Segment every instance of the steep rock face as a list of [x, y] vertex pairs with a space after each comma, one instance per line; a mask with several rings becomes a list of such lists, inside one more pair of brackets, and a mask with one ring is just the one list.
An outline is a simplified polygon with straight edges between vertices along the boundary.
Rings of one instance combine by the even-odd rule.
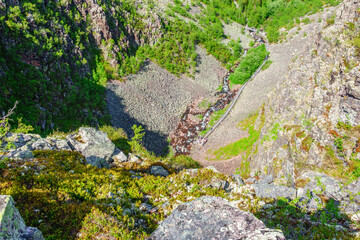
[[[354, 0], [346, 0], [335, 10], [324, 15], [322, 21], [306, 39], [306, 51], [295, 56], [285, 79], [269, 97], [269, 101], [264, 108], [264, 114], [260, 117], [266, 120], [261, 132], [261, 141], [255, 155], [249, 159], [253, 175], [257, 172], [272, 174], [277, 178], [276, 182], [290, 185], [294, 185], [297, 178], [301, 177], [301, 172], [305, 169], [322, 169], [334, 175], [344, 169], [353, 166], [352, 161], [359, 157], [358, 150], [359, 132], [355, 126], [360, 125], [360, 90], [359, 85], [360, 73], [358, 64], [360, 59], [358, 49], [353, 45], [353, 40], [359, 33], [359, 2]], [[259, 117], [257, 125], [261, 122]]]
[[253, 214], [242, 211], [232, 206], [228, 201], [218, 197], [211, 197], [205, 196], [193, 201], [181, 205], [167, 218], [164, 221], [153, 233], [148, 240], [155, 240], [162, 239], [166, 240], [205, 239], [267, 239], [278, 240], [285, 239], [281, 231], [266, 228], [263, 222], [257, 219]]
[[23, 240], [27, 239], [36, 240], [44, 240], [41, 231], [36, 228], [30, 227], [26, 227], [25, 223], [18, 210], [15, 206], [14, 199], [10, 196], [4, 195], [0, 195], [0, 239], [4, 239], [4, 240], [8, 239], [13, 240], [11, 239]]
[[[82, 17], [85, 21], [90, 20], [94, 39], [98, 47], [103, 51], [105, 59], [110, 63], [112, 67], [117, 68], [119, 63], [116, 57], [120, 54], [123, 58], [126, 57], [125, 53], [131, 48], [137, 47], [146, 43], [154, 44], [163, 34], [163, 27], [162, 20], [159, 15], [155, 14], [150, 18], [142, 15], [143, 19], [141, 24], [138, 23], [139, 20], [133, 15], [141, 16], [137, 13], [124, 11], [125, 5], [130, 4], [135, 4], [136, 9], [141, 8], [140, 4], [130, 3], [122, 3], [119, 5], [109, 2], [103, 2], [106, 6], [107, 12], [105, 12], [103, 7], [94, 0], [76, 0], [74, 3], [81, 13]], [[131, 26], [124, 24], [118, 16], [122, 16], [122, 18], [130, 20]]]
[[[134, 1], [97, 1], [93, 0], [22, 2], [10, 0], [1, 0], [0, 6], [0, 112], [4, 111], [12, 106], [16, 100], [20, 101], [17, 113], [23, 114], [25, 119], [45, 130], [64, 127], [63, 118], [83, 120], [91, 119], [87, 124], [96, 125], [103, 116], [105, 109], [102, 98], [104, 91], [95, 75], [103, 70], [99, 70], [100, 63], [106, 66], [106, 72], [114, 77], [118, 76], [120, 63], [135, 51], [140, 46], [147, 43], [154, 44], [163, 34], [163, 21], [157, 14], [144, 16], [137, 12], [142, 5], [134, 5]], [[71, 111], [67, 110], [65, 106], [71, 106]], [[94, 95], [102, 97], [89, 98]]]

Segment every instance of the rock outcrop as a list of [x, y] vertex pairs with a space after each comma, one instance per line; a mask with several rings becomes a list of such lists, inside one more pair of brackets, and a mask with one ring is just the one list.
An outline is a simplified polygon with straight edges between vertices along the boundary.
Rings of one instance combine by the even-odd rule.
[[81, 153], [86, 158], [86, 162], [91, 165], [96, 166], [100, 168], [105, 167], [109, 168], [110, 167], [117, 166], [122, 163], [132, 160], [133, 159], [127, 157], [121, 150], [117, 148], [108, 137], [106, 133], [96, 129], [88, 127], [81, 127], [77, 133], [68, 135], [67, 140], [54, 138], [53, 137], [43, 138], [39, 135], [33, 134], [9, 134], [7, 141], [13, 143], [15, 147], [9, 150], [5, 150], [5, 154], [0, 154], [0, 159], [4, 158], [23, 159], [29, 159], [34, 157], [32, 151], [35, 150], [64, 150], [68, 151], [73, 150]]
[[218, 197], [210, 197], [206, 196], [190, 202], [180, 205], [177, 209], [173, 211], [171, 215], [163, 221], [150, 237], [149, 240], [163, 240], [208, 239], [271, 239], [276, 240], [285, 239], [284, 235], [279, 230], [267, 229], [263, 222], [257, 219], [253, 214], [242, 211], [232, 205], [228, 201]]
[[270, 94], [257, 123], [257, 127], [263, 124], [261, 119], [265, 120], [261, 131], [259, 145], [254, 156], [249, 159], [252, 174], [271, 174], [275, 177], [274, 183], [294, 186], [303, 171], [321, 169], [334, 176], [351, 168], [356, 168], [355, 164], [359, 159], [359, 143], [360, 135], [357, 127], [360, 123], [360, 107], [359, 89], [360, 69], [358, 65], [360, 60], [357, 48], [352, 39], [359, 35], [359, 2], [354, 0], [346, 0], [338, 8], [327, 10], [322, 19], [312, 22], [308, 27], [313, 29], [306, 38], [300, 33], [295, 37], [304, 37], [305, 51], [294, 56], [287, 75], [274, 92]]
[[116, 148], [114, 144], [108, 137], [106, 133], [92, 128], [87, 127], [83, 127], [79, 129], [78, 133], [67, 136], [67, 139], [72, 149], [77, 151], [84, 155], [88, 164], [99, 167], [109, 167], [114, 162], [125, 162], [127, 159], [126, 155]]
[[32, 227], [27, 227], [24, 221], [15, 205], [14, 201], [12, 197], [7, 195], [0, 195], [0, 239], [9, 240], [45, 240], [41, 232], [41, 231], [36, 228]]

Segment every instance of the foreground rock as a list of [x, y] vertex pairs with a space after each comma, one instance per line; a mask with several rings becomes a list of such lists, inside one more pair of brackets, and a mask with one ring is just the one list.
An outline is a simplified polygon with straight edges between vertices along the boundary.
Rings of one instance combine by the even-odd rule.
[[127, 161], [127, 157], [120, 150], [115, 147], [114, 143], [110, 140], [105, 132], [100, 131], [93, 128], [85, 127], [81, 127], [77, 133], [66, 136], [71, 148], [77, 151], [84, 155], [88, 164], [99, 167], [99, 168], [106, 167], [110, 167], [112, 163], [117, 162], [115, 163], [123, 162]]
[[42, 235], [41, 231], [36, 228], [30, 227], [26, 227], [25, 223], [18, 210], [15, 206], [14, 200], [11, 196], [5, 195], [0, 195], [0, 239], [12, 239], [21, 240], [25, 239], [38, 240], [42, 240], [44, 239]]
[[160, 239], [165, 240], [206, 239], [220, 239], [224, 240], [229, 239], [269, 239], [280, 240], [285, 238], [281, 231], [267, 228], [262, 221], [258, 220], [253, 214], [239, 210], [239, 209], [231, 205], [228, 201], [218, 197], [213, 197], [205, 196], [193, 201], [181, 205], [167, 218], [160, 225], [153, 233], [148, 240], [156, 240]]

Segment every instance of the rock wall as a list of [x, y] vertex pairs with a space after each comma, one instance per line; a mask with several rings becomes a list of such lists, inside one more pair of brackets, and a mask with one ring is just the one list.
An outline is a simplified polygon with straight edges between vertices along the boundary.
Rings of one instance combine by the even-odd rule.
[[249, 159], [252, 173], [274, 174], [277, 182], [294, 186], [297, 180], [301, 179], [301, 175], [304, 170], [316, 170], [325, 171], [329, 174], [336, 175], [343, 169], [349, 168], [355, 159], [359, 159], [358, 148], [360, 134], [355, 126], [360, 125], [360, 82], [359, 51], [352, 42], [359, 33], [359, 12], [360, 2], [353, 0], [346, 0], [336, 9], [325, 14], [323, 18], [311, 35], [306, 38], [306, 51], [294, 56], [289, 70], [285, 78], [279, 85], [275, 91], [268, 96], [268, 100], [264, 108], [264, 114], [257, 120], [257, 125], [261, 125], [261, 119], [265, 119], [265, 123], [262, 129], [258, 149], [255, 150], [256, 154]]

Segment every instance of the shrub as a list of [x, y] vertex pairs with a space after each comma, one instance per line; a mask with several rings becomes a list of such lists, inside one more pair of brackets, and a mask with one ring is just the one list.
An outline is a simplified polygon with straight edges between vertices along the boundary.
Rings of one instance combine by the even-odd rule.
[[243, 84], [249, 80], [252, 75], [261, 65], [266, 57], [268, 53], [266, 49], [265, 45], [261, 45], [254, 49], [250, 49], [248, 53], [241, 61], [239, 65], [236, 69], [234, 73], [230, 75], [230, 81], [234, 84]]

